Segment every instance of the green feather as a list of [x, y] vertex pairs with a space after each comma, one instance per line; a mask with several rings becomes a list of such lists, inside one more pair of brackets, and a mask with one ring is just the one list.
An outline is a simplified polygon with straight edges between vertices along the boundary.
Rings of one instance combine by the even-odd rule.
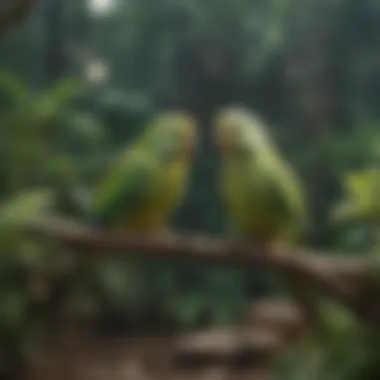
[[150, 155], [139, 149], [137, 149], [124, 155], [101, 184], [94, 195], [93, 214], [94, 221], [98, 224], [104, 225], [108, 225], [124, 215], [129, 215], [138, 211], [147, 199], [151, 197], [154, 190], [157, 170], [157, 162]]

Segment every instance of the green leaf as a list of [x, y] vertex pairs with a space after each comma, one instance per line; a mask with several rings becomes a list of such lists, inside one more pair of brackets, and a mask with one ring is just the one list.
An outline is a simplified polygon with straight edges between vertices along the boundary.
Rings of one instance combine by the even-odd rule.
[[19, 105], [25, 103], [29, 103], [30, 99], [30, 92], [26, 84], [21, 81], [18, 77], [4, 70], [0, 70], [0, 93], [4, 91], [4, 95], [9, 96], [13, 104]]
[[196, 323], [201, 311], [203, 310], [203, 305], [201, 297], [196, 294], [192, 295], [187, 295], [175, 296], [168, 304], [169, 313], [172, 314], [179, 323], [184, 326], [192, 326]]
[[35, 190], [37, 191], [22, 192], [5, 201], [0, 204], [0, 228], [7, 227], [19, 227], [33, 218], [37, 217], [50, 210], [54, 206], [55, 200], [55, 196], [53, 192], [44, 190]]
[[72, 183], [76, 181], [81, 173], [80, 166], [73, 156], [63, 155], [54, 158], [49, 161], [44, 168], [45, 175], [51, 180], [58, 181], [61, 183]]
[[68, 124], [69, 130], [70, 140], [79, 143], [83, 150], [83, 145], [88, 146], [99, 148], [107, 146], [111, 140], [111, 137], [108, 130], [104, 124], [90, 113], [82, 112], [73, 112], [66, 114], [65, 124]]
[[81, 85], [79, 81], [69, 78], [70, 79], [65, 79], [59, 82], [52, 88], [41, 94], [37, 99], [35, 104], [36, 110], [36, 122], [38, 126], [43, 127], [63, 110], [76, 98], [83, 93], [84, 88]]
[[25, 292], [12, 290], [4, 293], [0, 298], [0, 321], [3, 323], [0, 323], [1, 327], [11, 330], [17, 330], [25, 317], [25, 313], [27, 305], [27, 296]]
[[342, 332], [346, 332], [352, 329], [352, 327], [356, 325], [356, 321], [354, 316], [346, 308], [335, 302], [325, 301], [320, 303], [321, 314], [324, 316], [324, 319], [328, 329], [331, 331], [331, 334], [338, 334]]

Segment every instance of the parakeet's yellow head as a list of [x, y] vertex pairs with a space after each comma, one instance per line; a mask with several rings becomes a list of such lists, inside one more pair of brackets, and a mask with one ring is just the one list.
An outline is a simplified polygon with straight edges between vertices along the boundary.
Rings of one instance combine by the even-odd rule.
[[196, 152], [198, 136], [197, 126], [197, 122], [193, 116], [186, 112], [180, 111], [168, 111], [157, 115], [153, 120], [145, 135], [146, 139], [157, 153], [164, 158], [175, 159], [190, 157]]
[[254, 114], [244, 107], [236, 106], [228, 107], [216, 112], [212, 124], [214, 141], [220, 151], [224, 155], [232, 155], [243, 152], [254, 152], [267, 146], [270, 138], [265, 129], [261, 120]]

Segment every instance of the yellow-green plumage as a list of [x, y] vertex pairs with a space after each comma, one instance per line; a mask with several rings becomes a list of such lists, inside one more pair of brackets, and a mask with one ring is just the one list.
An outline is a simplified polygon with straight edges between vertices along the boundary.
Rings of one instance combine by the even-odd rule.
[[233, 228], [237, 234], [261, 242], [270, 242], [274, 240], [287, 241], [295, 241], [304, 225], [306, 217], [306, 204], [301, 184], [293, 168], [284, 161], [260, 121], [246, 110], [238, 108], [229, 108], [222, 111], [217, 115], [215, 125], [216, 138], [221, 144], [221, 157], [222, 161], [221, 174], [221, 193]]
[[296, 240], [305, 217], [305, 211], [302, 191], [297, 179], [292, 170], [275, 157], [267, 156], [262, 161], [252, 160], [245, 163], [232, 159], [226, 159], [223, 165], [222, 174], [222, 194], [235, 231], [240, 235], [253, 238], [257, 241], [268, 242], [275, 238], [283, 241]]
[[158, 116], [146, 130], [125, 153], [124, 152], [94, 193], [93, 214], [95, 221], [104, 225], [141, 232], [154, 232], [163, 229], [168, 219], [185, 194], [188, 182], [193, 147], [196, 136], [195, 122], [190, 116], [181, 112], [169, 112]]

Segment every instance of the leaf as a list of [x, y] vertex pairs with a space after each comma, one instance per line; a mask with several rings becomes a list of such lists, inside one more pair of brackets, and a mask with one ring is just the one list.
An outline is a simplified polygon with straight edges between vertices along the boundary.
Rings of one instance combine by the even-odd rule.
[[348, 331], [356, 324], [355, 319], [353, 315], [342, 306], [334, 302], [325, 301], [320, 303], [321, 313], [323, 315], [328, 328], [331, 332]]
[[8, 95], [13, 103], [17, 105], [24, 103], [28, 103], [30, 100], [30, 93], [28, 88], [25, 83], [22, 82], [19, 78], [12, 74], [6, 71], [2, 70], [0, 72], [0, 91], [5, 93], [3, 94]]
[[18, 326], [23, 319], [27, 304], [27, 297], [25, 292], [19, 291], [7, 291], [0, 299], [0, 307], [1, 311], [0, 313], [0, 317], [7, 328], [13, 328], [17, 329]]
[[365, 170], [352, 173], [346, 175], [344, 179], [344, 184], [347, 191], [350, 196], [355, 200], [362, 200], [372, 193], [373, 187], [377, 184], [380, 173], [378, 169], [369, 168]]
[[74, 78], [65, 78], [60, 81], [47, 91], [46, 90], [45, 96], [41, 99], [47, 99], [51, 98], [62, 104], [68, 101], [72, 100], [78, 96], [84, 93], [85, 88], [80, 81]]
[[77, 161], [74, 157], [66, 155], [62, 155], [54, 158], [49, 161], [44, 168], [45, 175], [51, 180], [58, 181], [61, 183], [72, 183], [78, 179], [80, 174], [80, 167]]
[[18, 227], [36, 217], [46, 212], [52, 208], [55, 202], [55, 197], [53, 192], [44, 190], [23, 192], [16, 195], [0, 204], [0, 228], [9, 227]]
[[69, 79], [65, 79], [59, 82], [52, 88], [41, 94], [37, 99], [35, 104], [36, 110], [36, 124], [42, 127], [46, 125], [46, 123], [50, 121], [72, 101], [82, 93], [84, 89], [77, 80], [70, 78]]
[[174, 316], [177, 321], [181, 324], [185, 326], [194, 326], [201, 312], [203, 311], [204, 305], [200, 296], [196, 294], [192, 295], [189, 294], [185, 296], [183, 295], [175, 297], [168, 302], [168, 310], [170, 314]]
[[370, 167], [362, 170], [349, 173], [344, 176], [342, 180], [344, 188], [346, 194], [346, 198], [334, 207], [331, 213], [331, 220], [338, 223], [343, 221], [355, 219], [367, 219], [378, 218], [380, 214], [380, 203], [378, 195], [378, 191], [380, 190], [380, 170], [375, 167]]
[[135, 304], [141, 300], [144, 291], [143, 280], [139, 268], [133, 263], [126, 264], [117, 260], [112, 260], [104, 264], [99, 268], [100, 272], [97, 277], [99, 285], [103, 294], [112, 302], [116, 305]]
[[363, 207], [359, 208], [357, 204], [353, 204], [353, 203], [346, 200], [344, 200], [333, 207], [330, 213], [330, 217], [329, 218], [332, 223], [339, 223], [351, 220], [356, 219], [363, 216], [362, 215]]
[[104, 124], [90, 113], [80, 112], [73, 112], [67, 114], [65, 124], [69, 124], [69, 136], [73, 143], [77, 142], [83, 149], [83, 145], [99, 148], [103, 147], [108, 145], [111, 140], [108, 130]]

